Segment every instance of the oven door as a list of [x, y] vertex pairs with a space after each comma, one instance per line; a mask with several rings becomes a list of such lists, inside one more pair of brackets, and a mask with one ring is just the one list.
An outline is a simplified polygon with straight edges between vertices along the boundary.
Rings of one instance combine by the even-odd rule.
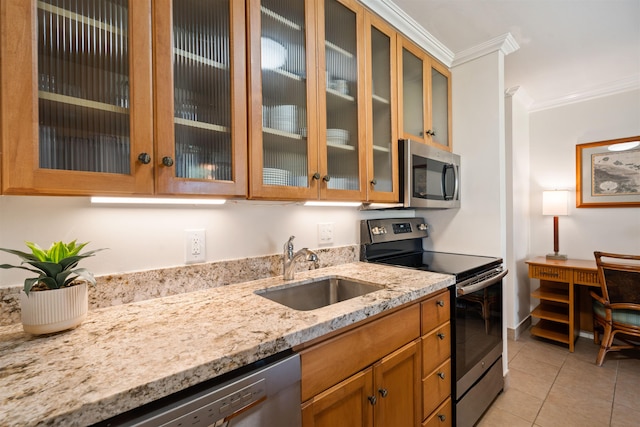
[[489, 272], [488, 277], [482, 277], [458, 284], [455, 305], [455, 335], [456, 377], [456, 400], [461, 399], [480, 379], [485, 373], [502, 356], [503, 344], [503, 330], [502, 279], [509, 271], [500, 269]]

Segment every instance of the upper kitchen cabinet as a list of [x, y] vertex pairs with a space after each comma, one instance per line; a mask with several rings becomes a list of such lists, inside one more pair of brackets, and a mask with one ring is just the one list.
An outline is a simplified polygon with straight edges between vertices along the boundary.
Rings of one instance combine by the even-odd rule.
[[244, 3], [230, 0], [153, 1], [145, 0], [8, 0], [3, 2], [2, 49], [3, 190], [5, 194], [58, 194], [62, 195], [131, 194], [246, 195], [246, 72]]
[[365, 14], [365, 23], [366, 89], [366, 101], [367, 125], [366, 129], [367, 181], [367, 200], [375, 202], [398, 202], [398, 137], [396, 116], [397, 112], [397, 92], [396, 31], [384, 21], [369, 12]]
[[149, 1], [104, 0], [42, 0], [38, 1], [2, 0], [2, 56], [1, 67], [2, 91], [0, 116], [2, 120], [2, 181], [4, 194], [128, 194], [135, 193], [150, 194], [153, 190], [153, 166], [149, 162], [153, 153], [153, 111], [151, 85], [151, 7]]
[[451, 77], [448, 69], [431, 57], [427, 53], [405, 38], [398, 36], [398, 55], [399, 95], [401, 99], [398, 105], [398, 122], [401, 127], [400, 133], [402, 138], [415, 140], [451, 151]]
[[360, 35], [363, 29], [363, 9], [358, 3], [333, 0], [249, 0], [250, 106], [249, 110], [250, 146], [250, 197], [301, 200], [307, 199], [364, 200], [365, 194], [364, 177], [364, 129], [363, 42]]
[[245, 14], [244, 2], [232, 0], [157, 0], [153, 2], [154, 50], [155, 141], [156, 194], [192, 194], [247, 195], [247, 155]]

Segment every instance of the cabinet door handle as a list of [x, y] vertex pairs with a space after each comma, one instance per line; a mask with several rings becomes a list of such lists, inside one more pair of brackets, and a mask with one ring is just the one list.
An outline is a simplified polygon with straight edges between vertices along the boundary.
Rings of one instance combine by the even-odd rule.
[[437, 335], [439, 339], [444, 340], [445, 338], [445, 334], [440, 332], [441, 333], [437, 333]]
[[147, 153], [144, 152], [139, 154], [138, 159], [142, 164], [149, 164], [151, 160], [151, 156]]
[[440, 421], [443, 422], [446, 420], [446, 416], [443, 414], [439, 414], [437, 415]]
[[434, 133], [436, 132], [430, 129], [429, 129], [425, 131], [426, 134], [431, 136], [435, 136], [436, 133]]
[[324, 182], [329, 182], [331, 178], [329, 175], [326, 175], [322, 178]]
[[437, 374], [439, 378], [444, 379], [445, 379], [446, 376], [444, 372], [438, 372], [438, 374]]
[[370, 401], [371, 405], [375, 405], [377, 401], [377, 398], [374, 396], [368, 396], [368, 400]]
[[378, 390], [382, 398], [385, 398], [388, 394], [388, 393], [387, 389], [382, 388]]
[[315, 180], [319, 180], [321, 176], [319, 176], [321, 175], [317, 172], [313, 174], [312, 177]]
[[437, 306], [442, 307], [446, 306], [445, 305], [445, 302], [443, 300], [439, 300], [436, 302]]
[[162, 164], [165, 166], [169, 167], [173, 166], [174, 162], [172, 158], [167, 156], [166, 156], [162, 158]]
[[374, 186], [377, 184], [377, 180], [376, 179], [372, 179], [370, 183]]

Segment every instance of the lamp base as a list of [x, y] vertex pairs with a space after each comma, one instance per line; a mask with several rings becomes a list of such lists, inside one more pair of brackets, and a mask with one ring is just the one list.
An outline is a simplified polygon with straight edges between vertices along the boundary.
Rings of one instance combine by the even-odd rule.
[[555, 260], [567, 260], [567, 255], [562, 254], [558, 254], [557, 252], [555, 253], [546, 255], [546, 259]]

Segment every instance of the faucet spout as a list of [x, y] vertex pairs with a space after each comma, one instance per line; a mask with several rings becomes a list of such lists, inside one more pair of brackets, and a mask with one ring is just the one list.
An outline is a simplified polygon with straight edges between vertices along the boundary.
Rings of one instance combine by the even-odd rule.
[[303, 258], [306, 260], [314, 263], [314, 268], [318, 268], [319, 263], [319, 259], [316, 253], [307, 248], [303, 248], [294, 253], [293, 239], [296, 237], [292, 235], [284, 246], [283, 263], [283, 276], [284, 280], [293, 280], [294, 278], [296, 265], [299, 260]]

